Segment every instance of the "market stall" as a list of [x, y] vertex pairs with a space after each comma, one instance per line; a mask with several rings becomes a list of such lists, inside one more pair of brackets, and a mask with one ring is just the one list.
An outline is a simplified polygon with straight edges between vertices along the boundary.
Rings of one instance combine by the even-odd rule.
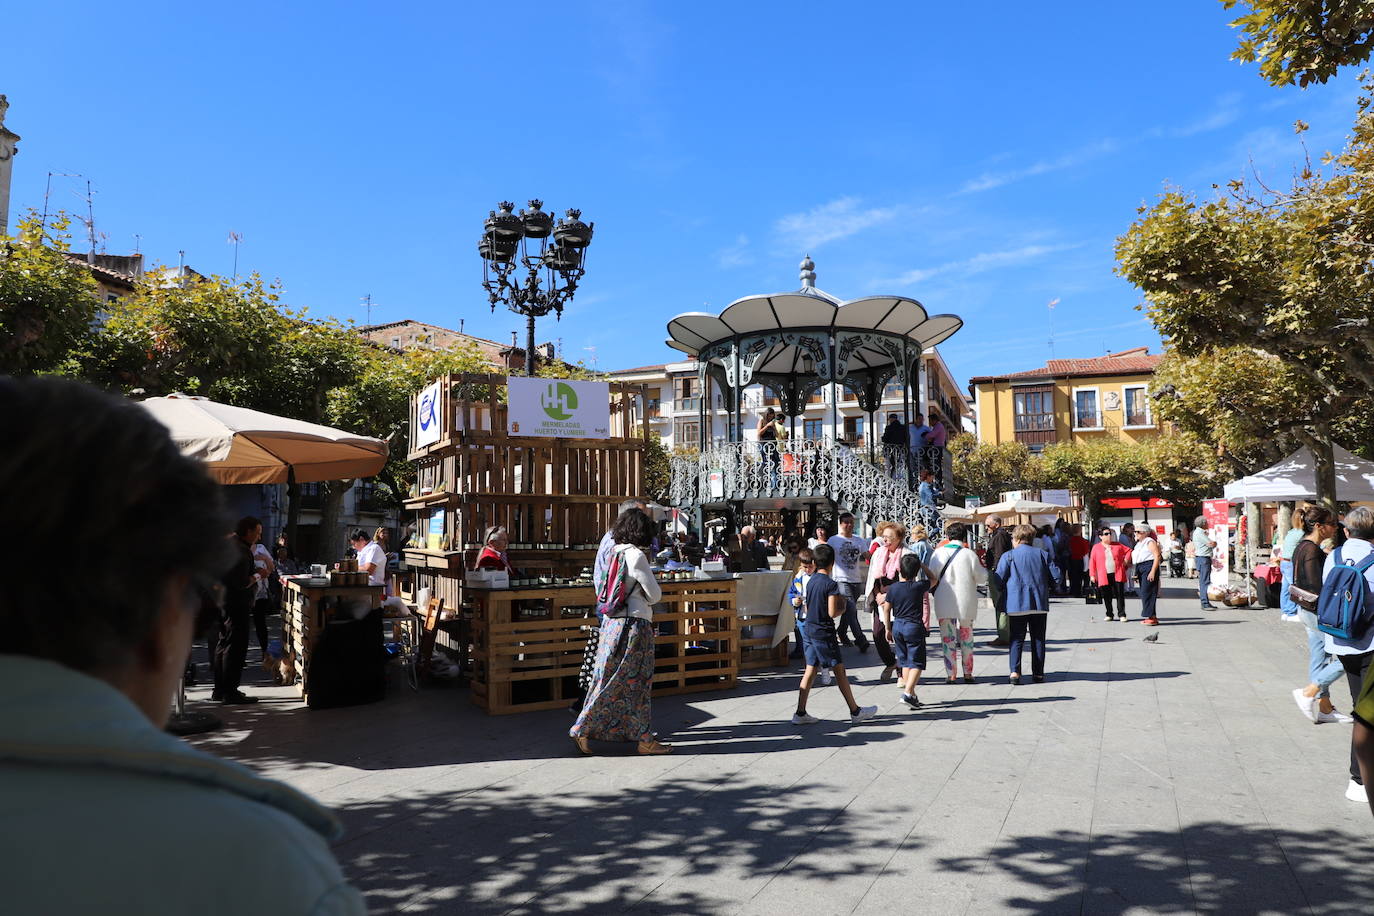
[[385, 690], [382, 613], [383, 587], [367, 585], [367, 574], [348, 570], [321, 577], [301, 576], [284, 578], [282, 625], [283, 655], [274, 674], [279, 682], [293, 685], [311, 708], [345, 705], [381, 700]]

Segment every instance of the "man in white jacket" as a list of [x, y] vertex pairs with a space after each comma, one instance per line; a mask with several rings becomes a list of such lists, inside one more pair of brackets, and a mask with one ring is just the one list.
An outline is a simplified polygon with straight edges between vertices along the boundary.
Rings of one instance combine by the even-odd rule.
[[973, 626], [977, 617], [979, 598], [977, 587], [987, 582], [987, 573], [973, 550], [967, 546], [968, 526], [955, 521], [944, 528], [948, 541], [935, 550], [928, 564], [939, 582], [932, 594], [932, 610], [939, 621], [947, 683], [955, 683], [958, 655], [962, 653], [964, 682], [973, 682]]

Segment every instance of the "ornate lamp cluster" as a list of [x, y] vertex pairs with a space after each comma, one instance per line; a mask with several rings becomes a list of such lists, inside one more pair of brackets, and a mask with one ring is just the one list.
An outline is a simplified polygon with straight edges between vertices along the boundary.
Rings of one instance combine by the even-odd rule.
[[493, 313], [498, 303], [504, 303], [508, 309], [527, 318], [526, 375], [534, 375], [534, 320], [553, 311], [559, 319], [566, 303], [573, 298], [579, 281], [585, 273], [585, 255], [593, 237], [594, 224], [583, 223], [579, 209], [567, 209], [565, 218], [556, 219], [542, 209], [543, 201], [531, 199], [527, 209], [514, 212], [514, 203], [504, 201], [486, 218], [478, 249], [484, 265], [483, 287], [487, 290]]

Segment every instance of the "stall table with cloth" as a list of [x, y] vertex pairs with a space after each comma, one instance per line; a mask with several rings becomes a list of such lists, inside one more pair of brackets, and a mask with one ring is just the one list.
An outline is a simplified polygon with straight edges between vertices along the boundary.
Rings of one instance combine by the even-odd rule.
[[284, 577], [283, 646], [289, 665], [293, 665], [295, 686], [311, 707], [344, 705], [381, 699], [385, 682], [384, 654], [382, 650], [382, 610], [383, 586], [314, 585], [309, 577]]

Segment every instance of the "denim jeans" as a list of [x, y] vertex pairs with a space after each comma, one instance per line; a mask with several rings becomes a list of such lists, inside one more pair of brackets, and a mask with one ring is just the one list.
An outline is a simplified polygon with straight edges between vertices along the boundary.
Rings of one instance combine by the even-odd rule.
[[1202, 607], [1209, 607], [1211, 603], [1207, 595], [1207, 590], [1210, 583], [1212, 557], [1195, 557], [1195, 563], [1198, 573], [1198, 590]]
[[1286, 617], [1296, 615], [1299, 608], [1289, 595], [1289, 588], [1293, 583], [1292, 575], [1293, 571], [1291, 560], [1281, 560], [1280, 567], [1282, 575], [1280, 598], [1280, 608], [1282, 615]]
[[1319, 696], [1329, 698], [1329, 686], [1340, 677], [1344, 669], [1337, 657], [1326, 654], [1324, 635], [1320, 631], [1307, 627], [1309, 650], [1309, 682], [1319, 686]]
[[861, 649], [866, 648], [869, 642], [862, 630], [859, 621], [857, 603], [861, 596], [862, 585], [858, 583], [842, 582], [837, 582], [840, 591], [846, 600], [846, 609], [839, 621], [838, 632], [838, 637], [842, 640], [851, 632], [854, 644]]

